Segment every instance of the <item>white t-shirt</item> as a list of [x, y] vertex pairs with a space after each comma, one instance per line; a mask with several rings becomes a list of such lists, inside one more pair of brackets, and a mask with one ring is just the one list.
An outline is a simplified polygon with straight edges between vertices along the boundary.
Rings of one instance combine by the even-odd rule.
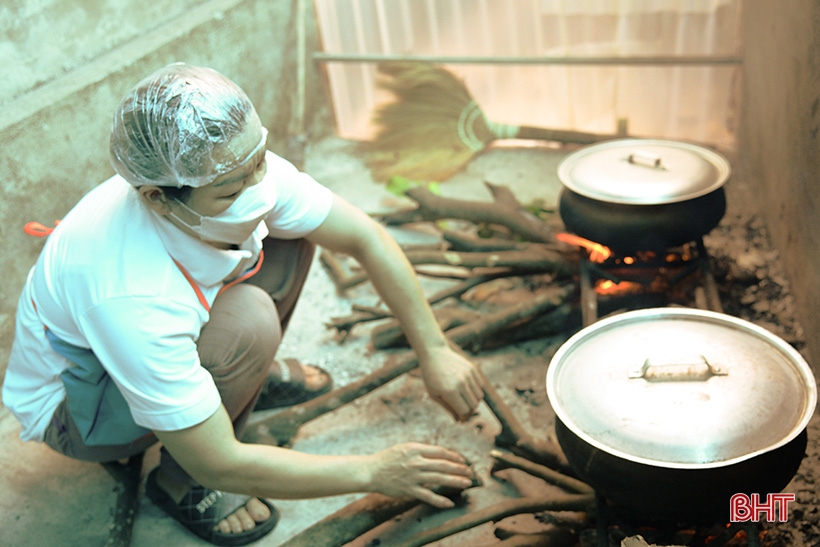
[[222, 402], [210, 374], [200, 365], [195, 343], [210, 315], [174, 261], [178, 261], [191, 275], [211, 305], [227, 277], [240, 265], [250, 268], [257, 260], [262, 240], [268, 233], [282, 239], [303, 237], [325, 221], [332, 205], [332, 192], [284, 160], [268, 151], [266, 177], [274, 177], [277, 201], [271, 213], [239, 250], [219, 250], [182, 231], [141, 203], [137, 192], [123, 179], [116, 175], [93, 189], [68, 213], [48, 239], [35, 266], [31, 270], [18, 303], [16, 331], [2, 392], [3, 402], [22, 423], [21, 439], [41, 441], [56, 408], [66, 395], [60, 375], [71, 363], [53, 350], [45, 335], [44, 326], [60, 339], [72, 345], [91, 349], [121, 391], [137, 424], [151, 430], [179, 430], [201, 423], [215, 412]]

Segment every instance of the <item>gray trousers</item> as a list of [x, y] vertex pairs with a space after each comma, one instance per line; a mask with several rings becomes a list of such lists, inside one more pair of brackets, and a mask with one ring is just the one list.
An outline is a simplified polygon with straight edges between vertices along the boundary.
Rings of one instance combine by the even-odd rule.
[[[213, 377], [223, 403], [232, 419], [236, 436], [240, 438], [267, 377], [269, 369], [291, 317], [312, 263], [315, 246], [306, 240], [280, 240], [268, 238], [264, 242], [265, 258], [259, 272], [248, 280], [228, 289], [218, 296], [211, 309], [209, 322], [202, 329], [197, 345], [201, 364]], [[72, 419], [65, 400], [58, 407], [45, 433], [45, 442], [56, 451], [73, 458], [86, 461], [105, 462], [123, 459], [143, 452], [157, 442], [155, 435], [150, 434], [123, 445], [87, 446]], [[176, 462], [167, 451], [162, 449], [160, 464], [164, 472], [177, 481], [193, 483], [192, 479]]]

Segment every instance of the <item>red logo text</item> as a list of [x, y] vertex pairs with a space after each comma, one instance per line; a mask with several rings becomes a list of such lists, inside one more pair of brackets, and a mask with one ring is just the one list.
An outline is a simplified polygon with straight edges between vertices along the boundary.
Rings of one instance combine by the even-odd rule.
[[762, 519], [771, 522], [777, 521], [785, 523], [788, 519], [788, 503], [795, 500], [795, 493], [775, 493], [767, 495], [765, 502], [761, 502], [759, 494], [748, 495], [739, 493], [732, 496], [730, 500], [730, 516], [731, 522], [742, 522], [753, 521], [758, 522]]

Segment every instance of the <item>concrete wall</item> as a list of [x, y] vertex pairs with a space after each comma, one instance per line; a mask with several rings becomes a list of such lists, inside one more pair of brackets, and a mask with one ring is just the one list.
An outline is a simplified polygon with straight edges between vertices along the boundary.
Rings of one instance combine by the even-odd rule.
[[809, 357], [815, 371], [820, 371], [820, 134], [820, 3], [816, 0], [791, 0], [787, 2], [773, 2], [769, 0], [747, 0], [744, 4], [744, 76], [740, 142], [740, 173], [755, 191], [758, 208], [765, 217], [773, 242], [785, 264], [797, 302], [797, 313], [806, 333]]
[[87, 0], [80, 2], [67, 2], [63, 0], [10, 0], [0, 7], [0, 55], [4, 59], [3, 71], [4, 77], [0, 89], [0, 103], [14, 99], [73, 70], [119, 46], [202, 4], [202, 0], [155, 0], [151, 2], [121, 2], [117, 0]]
[[[23, 234], [23, 225], [29, 221], [49, 223], [61, 218], [84, 193], [113, 174], [108, 158], [107, 140], [112, 112], [126, 92], [140, 79], [161, 66], [178, 61], [209, 66], [225, 74], [245, 89], [271, 132], [269, 148], [284, 154], [289, 135], [301, 127], [295, 114], [296, 76], [297, 0], [166, 0], [145, 3], [138, 0], [15, 0], [0, 9], [0, 61], [4, 76], [0, 94], [0, 178], [2, 185], [0, 212], [1, 270], [4, 274], [0, 290], [0, 382], [4, 373], [13, 334], [15, 305], [27, 272], [36, 259], [43, 241]], [[306, 109], [308, 130], [318, 133], [330, 130], [324, 82], [310, 62], [306, 66]], [[317, 41], [311, 1], [306, 1], [308, 57]]]

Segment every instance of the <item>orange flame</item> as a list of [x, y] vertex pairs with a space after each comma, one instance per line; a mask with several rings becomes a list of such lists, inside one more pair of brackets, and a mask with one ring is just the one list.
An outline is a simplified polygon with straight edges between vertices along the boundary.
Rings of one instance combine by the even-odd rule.
[[555, 236], [559, 241], [584, 248], [589, 251], [589, 258], [591, 262], [602, 263], [612, 255], [612, 251], [608, 247], [590, 240], [568, 233], [559, 233]]
[[642, 290], [642, 286], [638, 283], [627, 281], [616, 282], [609, 280], [603, 280], [596, 287], [595, 292], [600, 295], [621, 295], [640, 292]]

